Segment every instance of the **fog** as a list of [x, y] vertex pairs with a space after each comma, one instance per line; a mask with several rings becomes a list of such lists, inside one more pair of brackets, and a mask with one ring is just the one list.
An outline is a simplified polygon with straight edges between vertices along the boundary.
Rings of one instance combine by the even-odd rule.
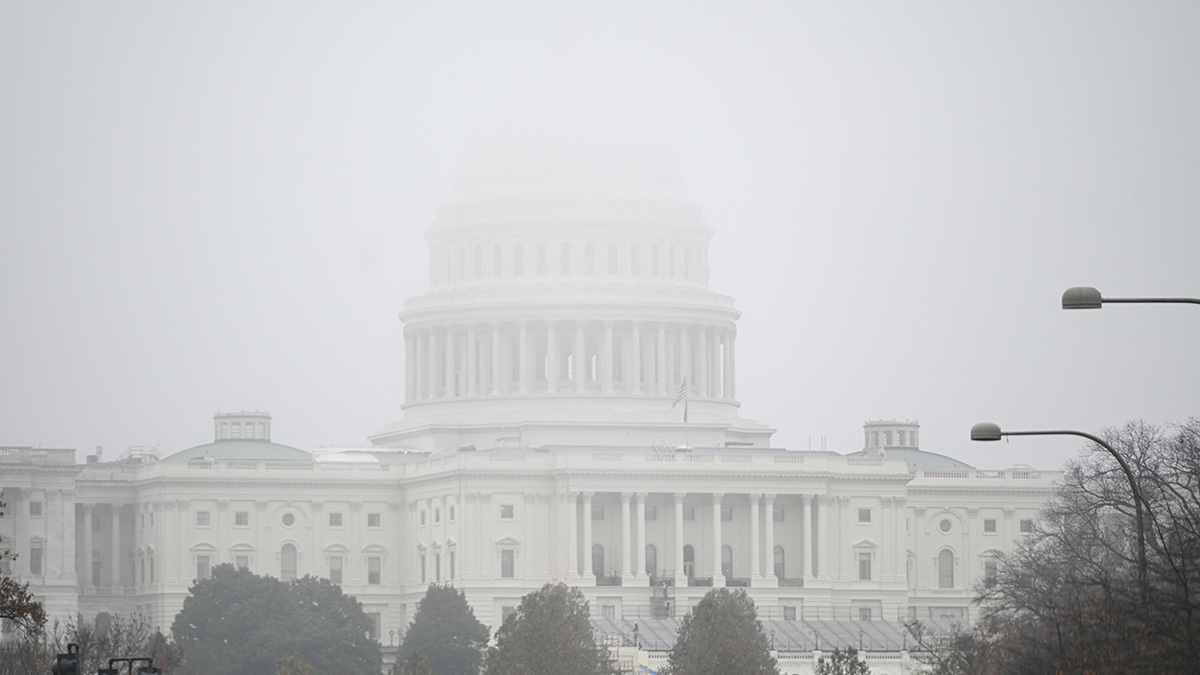
[[427, 288], [428, 251], [423, 234], [447, 195], [463, 144], [503, 119], [567, 119], [582, 129], [632, 123], [661, 134], [677, 149], [690, 192], [713, 229], [711, 287], [736, 299], [740, 308], [738, 368], [742, 415], [777, 426], [775, 446], [857, 451], [864, 419], [920, 419], [923, 447], [984, 467], [1057, 466], [1080, 447], [1063, 437], [972, 445], [969, 426], [984, 419], [1012, 429], [1069, 428], [1095, 432], [1136, 418], [1164, 424], [1200, 414], [1200, 310], [1191, 306], [1118, 305], [1084, 313], [1060, 310], [1060, 295], [1068, 286], [1093, 285], [1109, 296], [1200, 296], [1200, 7], [1193, 3], [796, 4], [598, 3], [90, 3], [7, 2], [0, 6], [0, 444], [104, 449], [108, 459], [132, 445], [158, 445], [165, 455], [210, 440], [214, 410], [267, 409], [274, 414], [274, 440], [310, 450], [322, 444], [358, 443], [401, 414], [404, 351], [398, 311]]

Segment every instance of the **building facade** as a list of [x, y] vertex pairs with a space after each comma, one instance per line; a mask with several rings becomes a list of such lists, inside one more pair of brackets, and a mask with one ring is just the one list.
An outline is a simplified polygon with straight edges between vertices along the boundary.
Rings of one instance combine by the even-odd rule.
[[891, 419], [865, 423], [863, 450], [847, 455], [771, 448], [772, 427], [741, 417], [736, 385], [737, 317], [733, 301], [708, 288], [709, 228], [686, 196], [671, 154], [651, 144], [591, 142], [582, 145], [545, 140], [480, 146], [465, 156], [451, 197], [428, 232], [431, 258], [430, 289], [403, 310], [406, 366], [403, 417], [373, 434], [370, 446], [303, 450], [271, 442], [270, 415], [259, 412], [222, 413], [214, 419], [213, 441], [160, 458], [157, 450], [132, 449], [116, 461], [75, 464], [73, 451], [0, 447], [0, 484], [10, 517], [0, 519], [0, 539], [20, 554], [11, 572], [31, 584], [53, 615], [142, 611], [167, 630], [193, 582], [224, 562], [286, 579], [309, 574], [330, 578], [363, 602], [384, 645], [398, 642], [428, 584], [448, 582], [463, 589], [481, 621], [496, 628], [524, 594], [555, 580], [582, 587], [599, 619], [680, 618], [712, 587], [736, 586], [748, 589], [765, 618], [806, 620], [970, 617], [971, 586], [1030, 528], [1040, 506], [1051, 496], [1058, 472], [1023, 469], [982, 470], [919, 448], [919, 424]]

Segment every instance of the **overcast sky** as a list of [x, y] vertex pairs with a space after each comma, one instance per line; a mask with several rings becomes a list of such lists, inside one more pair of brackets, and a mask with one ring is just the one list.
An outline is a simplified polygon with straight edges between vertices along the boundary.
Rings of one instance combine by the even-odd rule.
[[1091, 284], [1110, 296], [1200, 296], [1200, 11], [1198, 3], [723, 3], [61, 3], [8, 1], [0, 8], [0, 444], [77, 448], [114, 457], [132, 445], [159, 445], [164, 455], [211, 440], [212, 412], [264, 408], [274, 414], [273, 440], [312, 450], [321, 444], [358, 444], [401, 413], [404, 355], [398, 311], [427, 288], [428, 252], [423, 233], [448, 195], [457, 155], [474, 132], [495, 117], [557, 109], [593, 125], [615, 116], [643, 118], [676, 145], [691, 193], [714, 229], [711, 285], [740, 306], [738, 367], [742, 415], [778, 427], [777, 446], [858, 451], [866, 419], [918, 419], [924, 447], [983, 467], [1058, 466], [1081, 446], [1070, 439], [1018, 439], [1006, 444], [971, 444], [969, 426], [985, 419], [1010, 429], [1073, 428], [1094, 432], [1135, 419], [1168, 424], [1200, 413], [1200, 307], [1119, 305], [1092, 312], [1063, 312], [1058, 306], [1065, 287]]

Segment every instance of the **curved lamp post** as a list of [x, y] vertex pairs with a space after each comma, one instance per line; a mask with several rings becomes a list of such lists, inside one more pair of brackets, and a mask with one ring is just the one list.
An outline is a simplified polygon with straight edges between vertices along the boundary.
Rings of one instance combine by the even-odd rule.
[[[1121, 455], [1107, 443], [1098, 437], [1084, 432], [1069, 430], [1015, 431], [1002, 431], [995, 423], [983, 422], [972, 426], [970, 437], [974, 441], [997, 441], [1006, 436], [1072, 435], [1087, 439], [1101, 446], [1116, 459], [1129, 481], [1135, 505], [1138, 546], [1138, 570], [1143, 604], [1148, 603], [1147, 569], [1142, 500], [1139, 488], [1130, 467]], [[1064, 308], [1066, 305], [1066, 294], [1064, 294]], [[1096, 298], [1100, 297], [1097, 291]]]
[[1071, 287], [1064, 292], [1062, 298], [1062, 309], [1100, 309], [1103, 303], [1167, 303], [1200, 304], [1200, 298], [1108, 298], [1102, 297], [1100, 291], [1093, 287]]

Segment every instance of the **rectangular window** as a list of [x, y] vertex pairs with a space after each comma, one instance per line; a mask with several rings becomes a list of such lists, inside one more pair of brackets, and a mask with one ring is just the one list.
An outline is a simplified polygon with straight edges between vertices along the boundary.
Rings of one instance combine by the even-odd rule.
[[448, 506], [448, 518], [451, 523], [455, 522], [456, 514], [456, 510], [454, 505]]
[[435, 553], [434, 562], [434, 572], [435, 582], [441, 582], [441, 553]]
[[514, 505], [509, 504], [505, 504], [500, 506], [500, 518], [506, 520], [510, 520], [514, 518], [515, 513], [515, 509]]
[[866, 621], [870, 621], [872, 618], [872, 609], [867, 607], [862, 607], [858, 609], [859, 620]]
[[235, 513], [235, 523], [234, 523], [236, 527], [249, 527], [249, 513], [245, 511], [239, 511]]
[[33, 575], [43, 575], [43, 550], [40, 546], [36, 546], [29, 549], [30, 559], [30, 573]]
[[32, 517], [39, 517], [43, 515], [43, 503], [40, 501], [29, 501], [29, 515]]
[[683, 508], [683, 521], [695, 521], [695, 510], [694, 506], [684, 505]]
[[726, 522], [732, 522], [733, 518], [733, 506], [721, 506], [720, 511], [721, 517], [721, 521]]
[[984, 575], [985, 585], [990, 586], [994, 584], [996, 580], [998, 567], [996, 561], [985, 561], [984, 566]]
[[872, 577], [871, 574], [871, 553], [867, 552], [860, 552], [858, 555], [858, 566], [859, 570], [858, 575], [859, 580], [864, 581], [870, 581]]
[[512, 549], [501, 550], [501, 578], [514, 578], [514, 567], [515, 553]]
[[422, 584], [426, 583], [426, 566], [427, 558], [425, 554], [420, 554], [420, 579]]
[[501, 610], [502, 624], [506, 622], [515, 612], [515, 607], [511, 606], [502, 606]]
[[871, 508], [858, 508], [858, 523], [871, 523]]
[[367, 528], [381, 528], [381, 513], [367, 513]]
[[796, 606], [784, 606], [783, 611], [785, 621], [786, 620], [796, 620]]
[[434, 523], [436, 524], [440, 523], [440, 509], [434, 509]]
[[343, 514], [340, 512], [330, 512], [329, 515], [329, 527], [343, 527]]
[[602, 605], [602, 614], [603, 618], [612, 620], [616, 620], [616, 609], [615, 605]]
[[197, 579], [202, 580], [210, 578], [211, 564], [209, 555], [199, 555], [197, 558]]
[[152, 557], [148, 559], [149, 565], [149, 581], [154, 583], [155, 577], [155, 559]]
[[776, 505], [773, 509], [773, 522], [785, 522], [785, 513], [784, 508]]
[[145, 513], [141, 513], [143, 514], [140, 514], [140, 528], [144, 530], [146, 526], [146, 522]]
[[985, 519], [983, 522], [983, 529], [984, 533], [997, 533], [997, 523], [995, 519]]
[[209, 527], [211, 524], [211, 516], [209, 511], [196, 511], [196, 525], [199, 527]]
[[249, 556], [245, 555], [239, 555], [235, 557], [235, 566], [240, 569], [244, 570], [248, 570], [249, 566]]
[[153, 512], [151, 512], [150, 515], [150, 526], [152, 529], [155, 525], [155, 517]]
[[370, 627], [368, 637], [372, 640], [379, 641], [381, 633], [381, 612], [371, 612], [367, 614], [370, 621]]
[[1020, 532], [1023, 534], [1028, 534], [1033, 532], [1033, 523], [1032, 519], [1021, 519], [1020, 522]]
[[379, 585], [381, 582], [381, 558], [377, 556], [368, 557], [368, 579], [367, 581], [369, 585]]
[[343, 584], [343, 575], [344, 561], [341, 556], [332, 556], [330, 559], [330, 582], [337, 584]]
[[426, 514], [424, 510], [421, 510], [419, 516], [419, 524], [423, 527], [426, 523]]
[[645, 509], [645, 521], [657, 521], [657, 507], [648, 505], [644, 507]]
[[604, 520], [604, 505], [592, 505], [591, 512], [591, 517], [593, 521], [600, 520]]
[[452, 549], [449, 553], [449, 578], [453, 580], [455, 578], [456, 564], [456, 552]]

